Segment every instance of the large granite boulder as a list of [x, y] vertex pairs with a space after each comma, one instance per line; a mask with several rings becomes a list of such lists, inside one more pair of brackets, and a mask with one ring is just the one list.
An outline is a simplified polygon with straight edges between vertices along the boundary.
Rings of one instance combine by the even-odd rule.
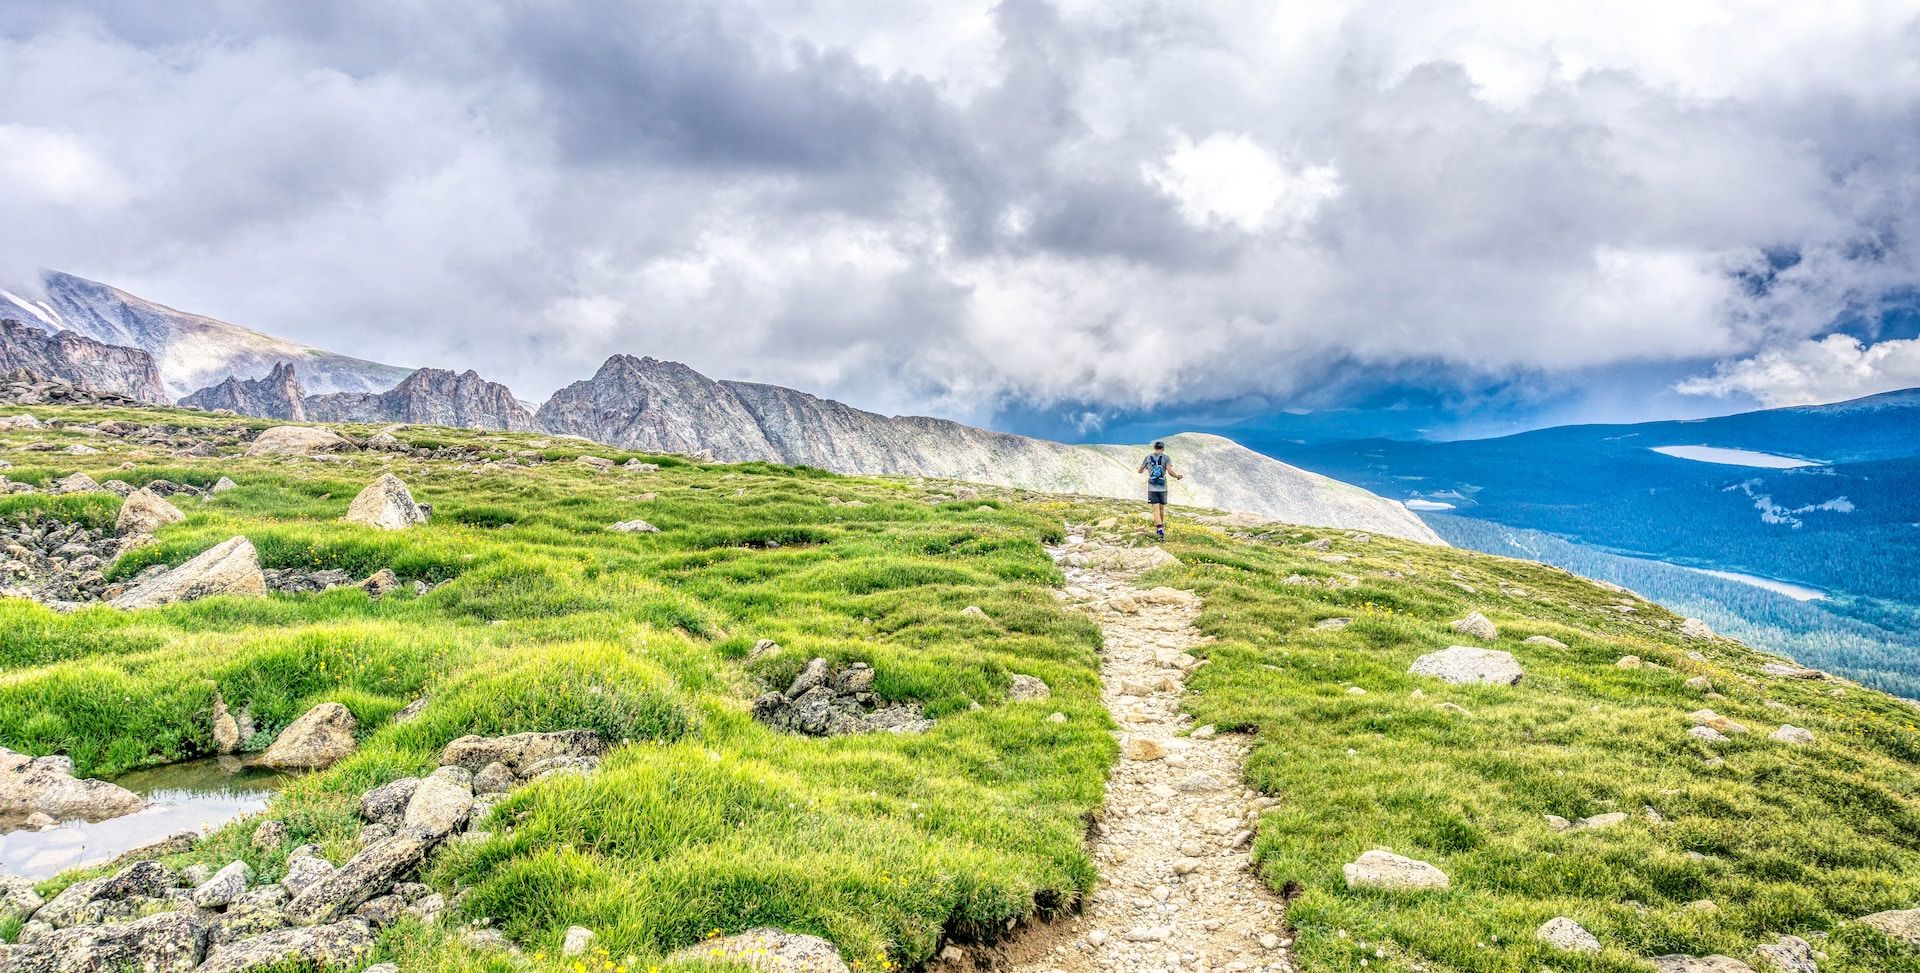
[[345, 518], [347, 522], [388, 530], [399, 530], [428, 521], [428, 515], [415, 501], [405, 483], [391, 473], [383, 473], [378, 479], [360, 492], [351, 503]]
[[302, 426], [278, 426], [262, 431], [244, 452], [248, 456], [273, 456], [277, 455], [300, 456], [339, 452], [353, 449], [352, 444], [341, 436], [325, 428]]
[[208, 549], [178, 567], [137, 585], [110, 602], [113, 607], [132, 610], [221, 595], [246, 596], [263, 596], [267, 594], [267, 586], [254, 545], [245, 537], [237, 536]]
[[1514, 656], [1505, 651], [1463, 646], [1453, 646], [1444, 650], [1424, 655], [1415, 661], [1409, 670], [1410, 674], [1434, 677], [1451, 684], [1514, 685], [1522, 680], [1524, 673]]
[[444, 766], [420, 781], [411, 794], [402, 818], [405, 826], [437, 838], [450, 834], [465, 822], [474, 803], [472, 784], [473, 774], [458, 766]]
[[349, 710], [338, 702], [325, 702], [314, 707], [297, 719], [279, 734], [259, 760], [262, 765], [282, 770], [315, 770], [325, 768], [352, 752], [356, 745], [354, 734], [358, 724]]
[[74, 778], [72, 760], [63, 756], [33, 757], [0, 747], [0, 822], [20, 822], [33, 813], [44, 814], [60, 821], [79, 819], [98, 821], [130, 813], [144, 806], [143, 799], [129, 790], [101, 780]]

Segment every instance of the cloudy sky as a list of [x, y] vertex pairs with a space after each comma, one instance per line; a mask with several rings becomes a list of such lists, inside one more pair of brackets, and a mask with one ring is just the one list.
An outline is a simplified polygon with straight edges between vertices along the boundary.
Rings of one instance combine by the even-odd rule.
[[1384, 402], [1520, 422], [1713, 411], [1841, 398], [1920, 382], [1920, 13], [1911, 2], [1393, 2], [1142, 3], [1131, 0], [620, 2], [26, 3], [0, 8], [0, 282], [20, 283], [45, 266], [103, 280], [155, 300], [381, 361], [477, 368], [536, 401], [618, 351], [680, 359], [712, 375], [780, 382], [875, 408], [1089, 430], [1125, 416], [1252, 413]]

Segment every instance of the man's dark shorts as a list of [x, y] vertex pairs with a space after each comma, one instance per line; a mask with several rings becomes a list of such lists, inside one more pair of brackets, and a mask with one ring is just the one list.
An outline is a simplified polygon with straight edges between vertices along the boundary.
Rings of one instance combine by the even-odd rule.
[[1150, 504], [1158, 504], [1165, 505], [1168, 501], [1168, 492], [1165, 490], [1156, 490], [1150, 489], [1148, 492], [1147, 502]]

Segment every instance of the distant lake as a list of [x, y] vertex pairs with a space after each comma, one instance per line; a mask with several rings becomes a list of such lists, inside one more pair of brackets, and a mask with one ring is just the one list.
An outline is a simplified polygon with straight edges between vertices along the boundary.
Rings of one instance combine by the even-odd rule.
[[1649, 447], [1652, 451], [1669, 456], [1698, 462], [1759, 468], [1778, 469], [1789, 469], [1828, 465], [1823, 462], [1742, 449], [1695, 445]]
[[1799, 601], [1825, 600], [1828, 596], [1825, 592], [1805, 586], [1737, 572], [1689, 567], [1677, 565], [1693, 572], [1718, 578], [1750, 585], [1774, 592]]

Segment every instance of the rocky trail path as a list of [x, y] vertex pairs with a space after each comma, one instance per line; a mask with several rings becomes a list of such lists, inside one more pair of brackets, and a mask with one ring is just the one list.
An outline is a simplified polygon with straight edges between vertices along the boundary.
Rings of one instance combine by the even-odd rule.
[[1106, 805], [1089, 839], [1102, 882], [1081, 914], [1030, 930], [1003, 948], [994, 967], [1013, 973], [1150, 973], [1157, 971], [1292, 973], [1283, 902], [1257, 879], [1249, 866], [1253, 827], [1259, 813], [1275, 803], [1244, 787], [1242, 769], [1249, 745], [1245, 737], [1202, 727], [1186, 734], [1191, 718], [1179, 712], [1185, 676], [1200, 664], [1189, 651], [1207, 640], [1194, 626], [1202, 602], [1193, 593], [1164, 587], [1143, 590], [1131, 580], [1172, 559], [1158, 547], [1130, 548], [1087, 539], [1077, 532], [1050, 552], [1067, 574], [1066, 597], [1101, 624], [1103, 698], [1121, 731], [1123, 752], [1108, 781]]

